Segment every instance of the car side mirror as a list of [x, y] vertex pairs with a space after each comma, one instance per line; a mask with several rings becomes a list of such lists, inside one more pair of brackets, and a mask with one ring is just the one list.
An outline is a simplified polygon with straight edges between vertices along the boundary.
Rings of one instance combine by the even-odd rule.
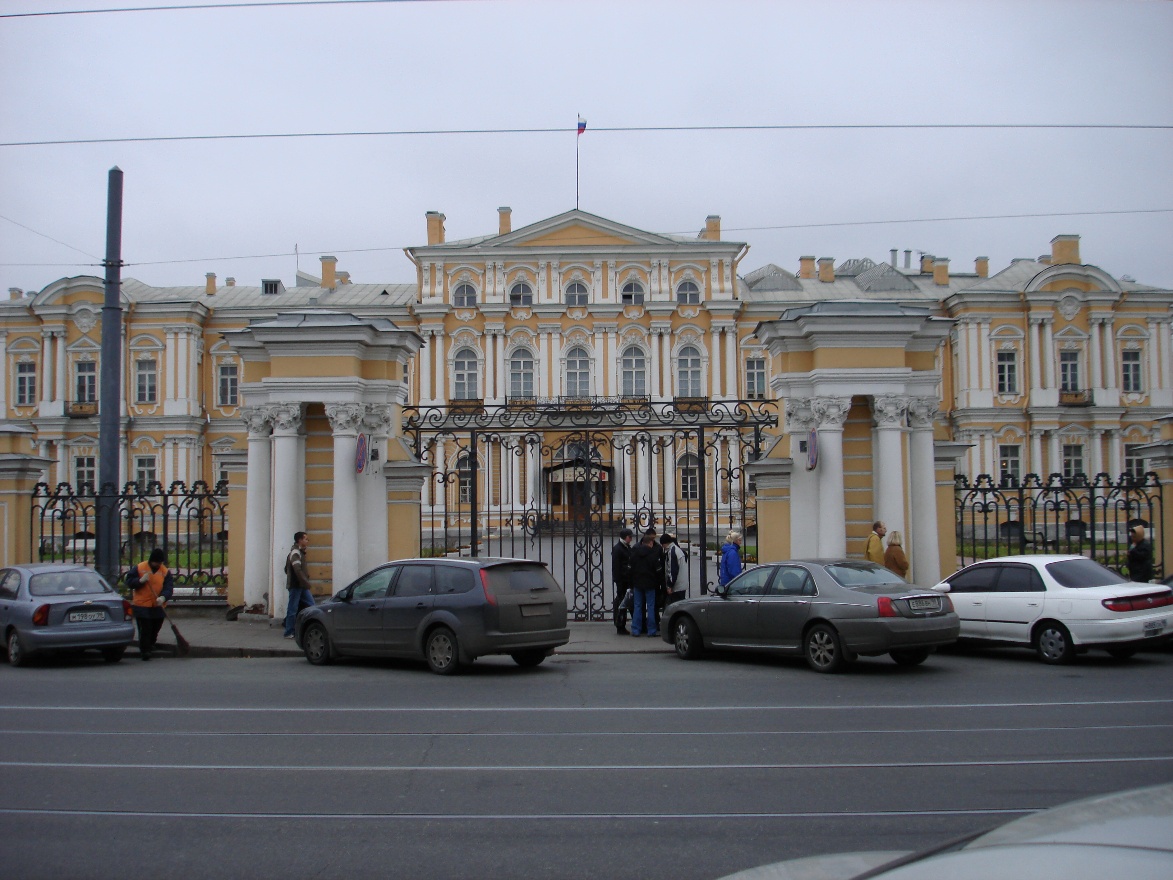
[[709, 590], [711, 594], [720, 598], [725, 598], [728, 594], [728, 588], [724, 585], [716, 585]]
[[932, 587], [933, 590], [942, 593], [949, 593], [951, 590], [950, 586], [947, 582], [943, 582]]
[[352, 590], [348, 588], [335, 595], [334, 599], [337, 601], [347, 602], [351, 601]]

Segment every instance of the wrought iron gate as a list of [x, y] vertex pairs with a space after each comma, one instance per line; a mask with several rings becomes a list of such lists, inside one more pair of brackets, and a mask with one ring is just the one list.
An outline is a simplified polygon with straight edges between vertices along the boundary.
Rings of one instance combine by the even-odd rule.
[[1103, 472], [1090, 480], [1082, 474], [1069, 479], [1055, 473], [1045, 480], [1031, 473], [1021, 483], [1010, 477], [997, 484], [989, 475], [980, 475], [971, 485], [965, 476], [956, 477], [955, 498], [959, 563], [965, 565], [977, 560], [1001, 555], [1057, 553], [1086, 555], [1119, 572], [1127, 566], [1128, 530], [1139, 523], [1150, 530], [1158, 570], [1162, 570], [1165, 557], [1162, 537], [1164, 533], [1163, 487], [1154, 472], [1138, 477], [1127, 473], [1114, 480]]
[[564, 399], [545, 401], [531, 398], [494, 406], [457, 404], [447, 407], [406, 408], [404, 430], [421, 461], [432, 466], [432, 478], [422, 497], [420, 544], [424, 555], [509, 556], [545, 560], [565, 590], [572, 619], [598, 621], [610, 616], [611, 596], [610, 550], [622, 527], [673, 532], [690, 557], [686, 578], [690, 591], [707, 590], [712, 558], [729, 529], [744, 531], [743, 553], [752, 560], [756, 547], [756, 505], [752, 484], [743, 466], [763, 453], [763, 429], [778, 424], [772, 401], [720, 402], [693, 400], [656, 404], [641, 399]]

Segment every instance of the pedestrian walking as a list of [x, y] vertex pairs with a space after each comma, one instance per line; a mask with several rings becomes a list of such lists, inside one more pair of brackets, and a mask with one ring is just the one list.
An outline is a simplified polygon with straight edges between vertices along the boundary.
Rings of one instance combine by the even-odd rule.
[[878, 520], [873, 523], [872, 531], [868, 536], [864, 554], [865, 559], [880, 565], [884, 565], [884, 550], [883, 539], [887, 531], [885, 523]]
[[662, 587], [664, 579], [663, 556], [657, 544], [654, 530], [645, 531], [640, 545], [634, 548], [632, 556], [631, 575], [634, 604], [631, 619], [631, 636], [639, 636], [646, 632], [649, 637], [659, 635], [656, 613], [656, 593]]
[[162, 548], [156, 548], [151, 551], [147, 561], [137, 564], [126, 573], [125, 579], [132, 592], [132, 612], [138, 630], [140, 659], [147, 662], [150, 658], [165, 619], [164, 607], [173, 594], [174, 580], [172, 573], [166, 566], [166, 554]]
[[721, 549], [721, 553], [718, 574], [718, 581], [720, 585], [725, 586], [742, 572], [742, 561], [740, 551], [742, 540], [742, 533], [735, 530], [729, 532]]
[[664, 556], [665, 580], [665, 607], [675, 602], [687, 597], [687, 556], [679, 544], [675, 536], [665, 533], [660, 540]]
[[628, 592], [631, 588], [631, 565], [633, 549], [634, 533], [630, 528], [624, 527], [619, 531], [619, 539], [613, 547], [611, 555], [613, 588], [613, 620], [618, 634], [627, 635], [627, 609], [625, 599]]
[[1145, 583], [1150, 582], [1154, 576], [1153, 552], [1151, 543], [1146, 538], [1146, 531], [1144, 525], [1135, 525], [1130, 531], [1130, 545], [1128, 551], [1128, 568], [1130, 581]]
[[288, 593], [288, 601], [286, 615], [284, 621], [284, 638], [294, 638], [296, 616], [302, 607], [313, 607], [315, 604], [311, 590], [311, 583], [305, 556], [309, 543], [309, 539], [306, 531], [297, 531], [294, 536], [294, 543], [290, 550], [285, 563], [286, 585]]
[[906, 555], [902, 547], [902, 536], [900, 530], [894, 530], [888, 535], [887, 548], [884, 555], [884, 566], [901, 578], [905, 578], [909, 569], [909, 563]]

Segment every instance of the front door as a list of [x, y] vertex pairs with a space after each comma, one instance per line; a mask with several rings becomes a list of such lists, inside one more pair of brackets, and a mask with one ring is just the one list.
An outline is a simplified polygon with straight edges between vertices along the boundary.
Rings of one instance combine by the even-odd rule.
[[706, 641], [715, 644], [750, 646], [756, 642], [756, 613], [759, 603], [775, 571], [774, 567], [762, 566], [745, 572], [730, 582], [724, 595], [707, 602], [702, 627], [702, 633]]
[[983, 638], [988, 634], [986, 619], [986, 603], [993, 594], [999, 569], [997, 565], [984, 564], [974, 566], [948, 579], [950, 589], [949, 596], [961, 622], [960, 634], [962, 638], [970, 637]]
[[357, 653], [373, 653], [379, 650], [382, 639], [382, 622], [383, 606], [389, 587], [398, 571], [399, 566], [384, 566], [365, 575], [343, 591], [347, 600], [329, 603], [329, 612], [333, 622], [332, 638], [340, 650]]
[[1041, 578], [1033, 566], [1020, 563], [1002, 563], [995, 591], [989, 594], [986, 603], [987, 632], [990, 638], [1029, 644], [1031, 640], [1031, 628], [1042, 612], [1045, 588]]

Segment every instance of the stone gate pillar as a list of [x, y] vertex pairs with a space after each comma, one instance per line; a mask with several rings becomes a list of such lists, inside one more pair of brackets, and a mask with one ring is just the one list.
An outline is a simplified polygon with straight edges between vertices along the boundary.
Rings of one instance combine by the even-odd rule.
[[29, 441], [35, 437], [35, 430], [15, 425], [1, 425], [0, 430], [0, 566], [37, 561], [33, 558], [34, 528], [32, 510], [34, 490], [52, 459], [31, 454]]

